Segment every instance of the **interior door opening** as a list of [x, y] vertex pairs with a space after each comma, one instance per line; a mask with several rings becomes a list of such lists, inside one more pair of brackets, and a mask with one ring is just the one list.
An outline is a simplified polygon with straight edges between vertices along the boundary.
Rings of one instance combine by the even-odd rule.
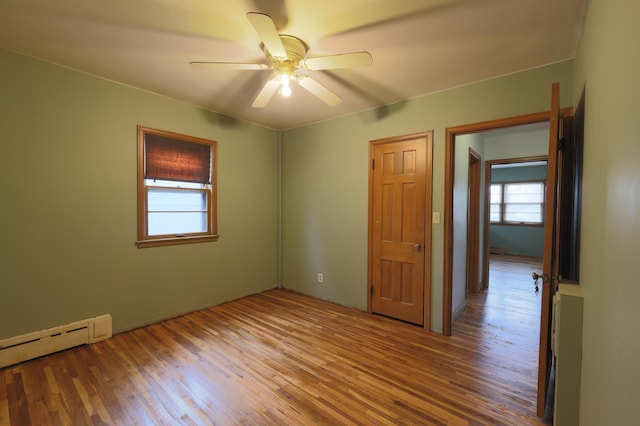
[[[551, 107], [549, 111], [504, 119], [447, 128], [445, 144], [445, 189], [444, 242], [443, 299], [443, 334], [450, 335], [452, 331], [453, 305], [456, 296], [454, 284], [455, 259], [455, 208], [455, 174], [458, 167], [456, 157], [459, 148], [464, 147], [461, 141], [464, 136], [486, 131], [549, 122], [548, 141], [548, 160], [547, 176], [548, 188], [544, 197], [544, 216], [545, 228], [544, 237], [543, 274], [550, 279], [543, 280], [541, 287], [540, 334], [538, 355], [537, 382], [537, 394], [535, 398], [536, 412], [541, 418], [544, 414], [549, 380], [551, 360], [550, 355], [550, 327], [552, 291], [557, 280], [557, 261], [558, 215], [560, 211], [560, 202], [557, 196], [560, 192], [562, 160], [559, 160], [559, 138], [561, 131], [561, 117], [569, 117], [573, 114], [571, 108], [559, 110], [559, 83], [552, 84]], [[489, 257], [488, 249], [482, 252], [482, 256]], [[482, 277], [488, 281], [488, 272]], [[485, 200], [490, 195], [485, 193]], [[491, 212], [485, 211], [487, 217]], [[567, 119], [565, 125], [571, 122]], [[478, 142], [473, 140], [468, 143]]]
[[[549, 120], [543, 120], [467, 133], [456, 137], [453, 158], [454, 167], [461, 168], [453, 173], [452, 255], [451, 294], [450, 300], [451, 312], [450, 334], [464, 333], [475, 327], [481, 335], [492, 336], [493, 342], [488, 344], [495, 349], [488, 354], [494, 362], [512, 373], [511, 379], [516, 383], [521, 383], [516, 391], [533, 404], [538, 400], [538, 390], [535, 379], [538, 375], [542, 296], [535, 293], [531, 274], [532, 270], [541, 270], [544, 238], [544, 185], [547, 173], [546, 161], [549, 148]], [[480, 179], [483, 188], [479, 203], [482, 207], [480, 217], [473, 219], [472, 190], [475, 163], [468, 158], [471, 151], [482, 158], [483, 165]], [[538, 204], [524, 203], [525, 209], [514, 201], [522, 201], [522, 194], [510, 195], [523, 189], [538, 188], [538, 198], [532, 197]], [[478, 282], [479, 293], [470, 291], [471, 282]], [[476, 237], [472, 231], [475, 226], [482, 231]], [[543, 221], [542, 226], [530, 222]], [[482, 266], [473, 270], [474, 263]], [[480, 246], [475, 252], [473, 246]], [[515, 221], [529, 222], [521, 224]]]
[[[468, 133], [457, 137], [454, 155], [452, 226], [453, 240], [452, 248], [451, 301], [452, 318], [457, 318], [465, 309], [468, 294], [488, 289], [490, 285], [489, 260], [491, 252], [516, 256], [542, 258], [544, 231], [542, 221], [544, 182], [546, 178], [546, 160], [549, 126], [548, 121], [538, 122]], [[536, 204], [519, 203], [525, 194], [517, 194], [532, 189], [538, 189]], [[492, 203], [492, 190], [497, 188], [499, 197], [505, 197], [507, 203]], [[504, 195], [501, 190], [503, 186], [506, 190]]]

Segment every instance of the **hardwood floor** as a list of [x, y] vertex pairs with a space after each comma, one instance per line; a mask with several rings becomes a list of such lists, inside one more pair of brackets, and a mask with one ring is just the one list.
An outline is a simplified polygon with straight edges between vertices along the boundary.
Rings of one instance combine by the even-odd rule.
[[453, 337], [444, 337], [404, 323], [283, 290], [273, 290], [118, 335], [106, 341], [65, 351], [0, 370], [0, 425], [64, 425], [285, 424], [289, 425], [332, 424], [408, 424], [503, 425], [546, 424], [535, 416], [535, 371], [520, 367], [518, 360], [534, 361], [525, 341], [531, 338], [508, 332], [509, 321], [524, 321], [517, 316], [506, 321], [499, 312], [479, 308], [468, 316], [495, 324], [494, 330], [481, 329], [471, 322], [455, 324]]
[[[479, 364], [478, 367], [499, 372], [511, 383], [510, 396], [520, 399], [534, 411], [537, 391], [537, 378], [541, 296], [535, 293], [531, 272], [541, 270], [541, 260], [532, 258], [492, 255], [490, 262], [489, 289], [476, 293], [468, 293], [467, 306], [460, 317], [453, 323], [453, 334], [457, 337], [475, 341], [478, 346], [483, 347], [486, 356], [485, 365]], [[552, 424], [552, 406], [547, 406], [547, 415], [542, 421], [547, 424]]]

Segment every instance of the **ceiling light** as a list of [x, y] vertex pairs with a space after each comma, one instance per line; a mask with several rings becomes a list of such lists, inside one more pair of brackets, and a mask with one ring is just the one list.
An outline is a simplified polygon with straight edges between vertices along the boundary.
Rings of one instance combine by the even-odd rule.
[[282, 73], [280, 76], [280, 87], [279, 92], [283, 97], [287, 97], [291, 95], [290, 80], [291, 79], [289, 74], [287, 73]]

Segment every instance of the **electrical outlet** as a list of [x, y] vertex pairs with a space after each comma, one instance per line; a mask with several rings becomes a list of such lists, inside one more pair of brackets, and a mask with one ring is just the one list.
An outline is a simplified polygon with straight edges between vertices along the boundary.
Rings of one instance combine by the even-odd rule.
[[323, 273], [318, 273], [317, 278], [318, 283], [323, 283], [324, 281], [324, 277]]

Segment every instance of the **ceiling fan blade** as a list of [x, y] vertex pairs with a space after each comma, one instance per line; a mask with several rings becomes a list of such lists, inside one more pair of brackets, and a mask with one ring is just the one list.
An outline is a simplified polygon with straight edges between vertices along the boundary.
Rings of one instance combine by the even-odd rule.
[[272, 80], [267, 81], [262, 89], [253, 102], [252, 107], [257, 108], [261, 108], [265, 107], [271, 98], [277, 90], [280, 84], [278, 80], [274, 79], [270, 79]]
[[272, 56], [283, 58], [287, 58], [287, 54], [274, 23], [270, 16], [260, 13], [250, 12], [247, 13], [247, 17], [251, 23], [266, 48]]
[[269, 69], [269, 66], [265, 64], [243, 63], [223, 62], [196, 61], [192, 61], [188, 64], [200, 67], [214, 67], [230, 69], [245, 70], [264, 70]]
[[322, 70], [343, 68], [360, 67], [372, 65], [373, 60], [371, 54], [368, 52], [364, 51], [362, 52], [358, 52], [325, 56], [313, 58], [309, 58], [302, 61], [303, 66], [310, 70]]
[[300, 86], [301, 86], [319, 98], [323, 101], [330, 106], [335, 106], [341, 103], [343, 100], [324, 86], [313, 79], [309, 77], [302, 77], [299, 82]]

